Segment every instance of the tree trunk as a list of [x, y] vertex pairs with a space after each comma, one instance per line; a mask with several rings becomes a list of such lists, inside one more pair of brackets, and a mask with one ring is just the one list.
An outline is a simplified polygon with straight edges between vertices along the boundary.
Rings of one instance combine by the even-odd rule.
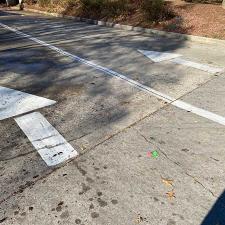
[[222, 6], [225, 10], [225, 0], [223, 0], [222, 5]]

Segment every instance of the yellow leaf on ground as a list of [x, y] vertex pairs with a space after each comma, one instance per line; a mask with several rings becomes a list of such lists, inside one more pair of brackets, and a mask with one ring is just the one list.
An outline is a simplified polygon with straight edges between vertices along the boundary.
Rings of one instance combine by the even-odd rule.
[[166, 193], [169, 199], [176, 198], [175, 193], [173, 190], [171, 191], [170, 191]]
[[167, 179], [162, 178], [162, 182], [166, 185], [169, 186], [173, 186], [173, 180]]

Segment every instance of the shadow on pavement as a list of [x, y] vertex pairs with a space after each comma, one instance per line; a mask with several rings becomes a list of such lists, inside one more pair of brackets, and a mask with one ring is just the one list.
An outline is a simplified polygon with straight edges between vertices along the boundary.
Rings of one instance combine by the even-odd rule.
[[[0, 70], [0, 85], [5, 86], [55, 100], [59, 103], [47, 110], [45, 110], [51, 123], [60, 131], [62, 122], [64, 127], [63, 134], [69, 142], [79, 139], [90, 133], [100, 133], [100, 135], [91, 137], [98, 142], [116, 132], [116, 130], [121, 129], [120, 122], [130, 116], [128, 105], [132, 97], [137, 92], [115, 89], [111, 76], [99, 76], [100, 72], [76, 62], [69, 60], [63, 56], [58, 55], [47, 48], [39, 45], [2, 28], [0, 28], [0, 47], [1, 51], [0, 60], [1, 67]], [[7, 15], [1, 18], [1, 22], [9, 26], [13, 26], [22, 31], [35, 37], [73, 53], [73, 50], [78, 55], [88, 60], [98, 59], [104, 67], [109, 60], [119, 73], [119, 66], [124, 65], [131, 67], [135, 64], [123, 51], [115, 50], [118, 48], [136, 49], [140, 47], [144, 49], [150, 49], [159, 51], [170, 50], [175, 50], [184, 46], [186, 40], [180, 40], [166, 39], [162, 37], [143, 36], [130, 32], [120, 31], [113, 29], [74, 22], [75, 21], [55, 18], [36, 16], [35, 15], [23, 17], [19, 16], [12, 12], [0, 12], [0, 15]], [[0, 161], [6, 169], [10, 163], [15, 163], [13, 160], [20, 157], [19, 164], [15, 166], [16, 170], [13, 170], [10, 177], [5, 176], [2, 180], [4, 190], [2, 198], [6, 198], [12, 194], [18, 187], [21, 187], [21, 191], [32, 183], [38, 173], [41, 177], [52, 169], [46, 167], [29, 142], [12, 120], [0, 122], [0, 134], [3, 138], [1, 142], [0, 157]], [[143, 82], [151, 87], [155, 87], [154, 80], [156, 80], [160, 83], [178, 83], [181, 78], [177, 79], [167, 79], [157, 76]], [[144, 68], [145, 60], [140, 60], [140, 67]], [[31, 171], [23, 171], [27, 168]], [[34, 155], [31, 150], [36, 154]]]
[[[3, 16], [21, 16], [21, 14], [13, 12], [9, 12], [0, 10], [0, 17]], [[1, 8], [0, 7], [0, 9], [1, 9]]]

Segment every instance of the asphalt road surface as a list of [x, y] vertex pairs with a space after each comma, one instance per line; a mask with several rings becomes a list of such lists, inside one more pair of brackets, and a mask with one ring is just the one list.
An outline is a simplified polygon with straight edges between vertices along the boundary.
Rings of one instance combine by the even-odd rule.
[[[0, 11], [0, 178], [0, 224], [47, 225], [59, 224], [102, 225], [225, 225], [225, 177], [224, 173], [225, 147], [225, 55], [225, 44], [203, 43], [114, 29], [69, 20], [13, 11]], [[180, 54], [186, 65], [176, 63], [172, 60], [154, 62], [137, 50], [164, 52]], [[201, 70], [202, 66], [209, 68], [220, 68], [222, 72], [212, 72]], [[15, 99], [15, 96], [26, 97], [26, 101]], [[52, 150], [55, 155], [49, 155]]]

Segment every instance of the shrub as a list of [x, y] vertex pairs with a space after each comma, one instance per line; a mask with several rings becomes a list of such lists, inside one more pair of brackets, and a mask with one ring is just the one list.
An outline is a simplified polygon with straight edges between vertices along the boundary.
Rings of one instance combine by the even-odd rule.
[[129, 11], [129, 1], [127, 0], [105, 0], [104, 7], [102, 13], [103, 16], [117, 16], [125, 13]]
[[51, 5], [52, 1], [53, 0], [38, 0], [38, 4], [42, 7], [45, 7]]
[[84, 14], [88, 15], [104, 17], [117, 16], [127, 11], [128, 11], [129, 0], [80, 0], [81, 2], [82, 10]]
[[165, 4], [164, 0], [143, 0], [141, 4], [141, 8], [147, 19], [151, 21], [157, 21], [165, 19], [171, 18], [175, 15], [174, 14], [170, 8], [169, 9], [169, 5]]
[[187, 2], [196, 3], [200, 3], [213, 4], [217, 4], [217, 3], [221, 4], [222, 2], [222, 0], [184, 0]]
[[174, 15], [169, 8], [168, 4], [165, 4], [164, 0], [24, 0], [27, 2], [38, 2], [39, 6], [48, 8], [51, 11], [56, 11], [56, 12], [60, 11], [66, 14], [67, 13], [83, 17], [99, 19], [115, 18], [118, 17], [122, 18], [127, 16], [128, 14], [131, 15], [136, 12], [142, 11], [145, 20], [158, 21], [170, 18]]
[[104, 0], [81, 0], [82, 9], [86, 15], [87, 14], [91, 13], [94, 14], [100, 14], [102, 10], [103, 6], [103, 4]]

